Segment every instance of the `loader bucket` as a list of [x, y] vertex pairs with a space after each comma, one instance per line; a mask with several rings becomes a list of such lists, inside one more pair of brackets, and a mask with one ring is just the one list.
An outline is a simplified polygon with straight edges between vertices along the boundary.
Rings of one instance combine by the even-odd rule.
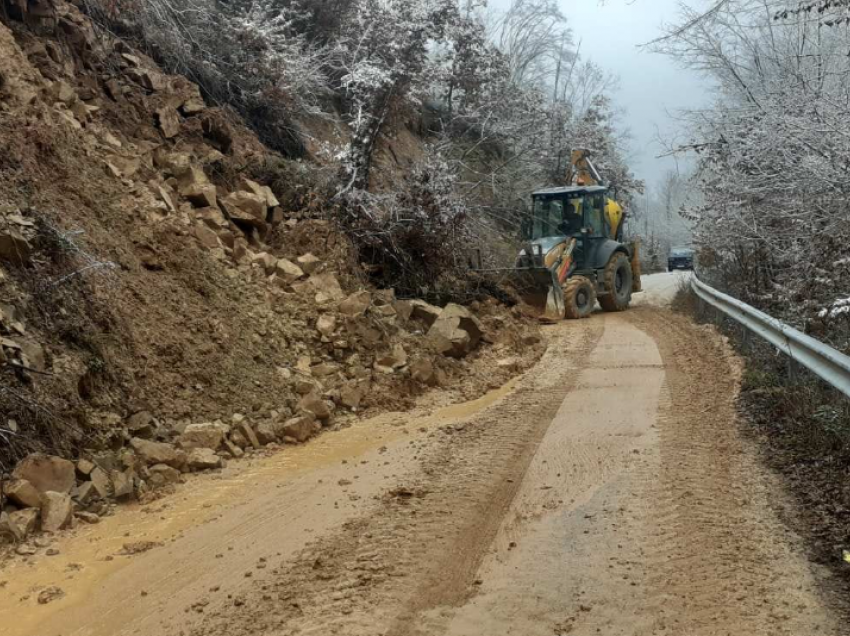
[[538, 311], [541, 319], [548, 321], [560, 321], [564, 319], [565, 313], [565, 302], [562, 289], [557, 280], [555, 273], [549, 269], [540, 267], [541, 268], [520, 268], [515, 270], [512, 283], [524, 302]]

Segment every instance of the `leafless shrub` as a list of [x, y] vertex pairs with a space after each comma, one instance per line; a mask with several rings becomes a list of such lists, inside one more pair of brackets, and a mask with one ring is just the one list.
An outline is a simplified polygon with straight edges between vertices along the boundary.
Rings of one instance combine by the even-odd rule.
[[360, 190], [351, 190], [338, 199], [335, 214], [337, 220], [354, 242], [372, 278], [382, 286], [395, 288], [401, 294], [428, 296], [436, 292], [437, 281], [447, 276], [458, 275], [468, 267], [463, 258], [468, 241], [466, 224], [467, 208], [454, 191], [455, 179], [447, 163], [439, 158], [433, 158], [416, 167], [402, 190], [386, 194], [375, 194]]

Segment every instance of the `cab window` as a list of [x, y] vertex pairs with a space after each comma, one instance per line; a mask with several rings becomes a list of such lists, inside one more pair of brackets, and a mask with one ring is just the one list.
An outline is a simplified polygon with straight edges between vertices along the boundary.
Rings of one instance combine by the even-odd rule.
[[605, 203], [604, 196], [600, 195], [590, 195], [586, 197], [586, 225], [590, 228], [593, 235], [598, 236], [605, 236], [605, 218], [604, 207]]

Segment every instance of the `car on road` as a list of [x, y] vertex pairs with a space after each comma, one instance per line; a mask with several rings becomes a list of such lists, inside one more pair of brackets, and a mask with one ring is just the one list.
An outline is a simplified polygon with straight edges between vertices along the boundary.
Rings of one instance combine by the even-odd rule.
[[677, 269], [692, 270], [694, 269], [694, 250], [687, 248], [674, 248], [669, 252], [667, 270], [672, 271]]

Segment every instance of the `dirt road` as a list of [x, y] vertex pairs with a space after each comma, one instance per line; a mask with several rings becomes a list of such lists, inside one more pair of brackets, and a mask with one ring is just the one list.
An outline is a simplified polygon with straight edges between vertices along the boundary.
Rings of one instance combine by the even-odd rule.
[[[124, 512], [58, 541], [59, 555], [19, 562], [0, 574], [0, 631], [7, 636], [207, 635], [212, 636], [315, 634], [410, 636], [581, 635], [829, 635], [842, 633], [821, 592], [830, 582], [807, 562], [798, 539], [785, 529], [774, 511], [785, 496], [738, 433], [734, 405], [740, 367], [715, 334], [658, 305], [675, 289], [666, 277], [649, 280], [654, 299], [624, 314], [596, 314], [589, 320], [559, 324], [548, 330], [549, 349], [538, 367], [511, 385], [474, 403], [423, 413], [393, 414], [320, 438], [316, 442], [191, 482], [175, 495], [148, 507]], [[59, 585], [67, 596], [44, 606], [34, 601], [40, 588]]]

